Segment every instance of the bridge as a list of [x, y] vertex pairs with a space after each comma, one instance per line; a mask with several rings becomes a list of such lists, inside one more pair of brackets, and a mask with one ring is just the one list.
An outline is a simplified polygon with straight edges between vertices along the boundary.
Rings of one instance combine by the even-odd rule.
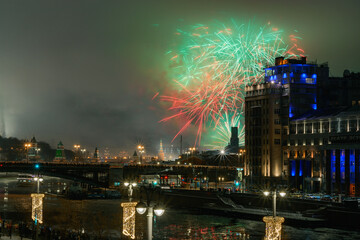
[[236, 179], [238, 172], [237, 167], [233, 166], [223, 166], [201, 165], [190, 165], [170, 164], [172, 165], [164, 164], [130, 164], [123, 166], [123, 179], [138, 179], [140, 175], [151, 174], [166, 174], [166, 172], [170, 172], [168, 174], [181, 175], [186, 178], [202, 178], [206, 177], [210, 181], [216, 182], [219, 176], [224, 178], [223, 182]]
[[35, 163], [15, 162], [17, 161], [10, 162], [0, 162], [0, 172], [14, 172], [27, 173], [32, 174], [57, 177], [74, 181], [88, 184], [93, 186], [104, 187], [109, 187], [109, 173], [110, 165], [106, 164], [100, 164], [78, 163], [59, 163], [47, 162]]
[[15, 172], [57, 177], [87, 184], [92, 186], [103, 187], [108, 187], [116, 182], [121, 182], [124, 180], [140, 180], [140, 175], [153, 174], [169, 174], [180, 175], [186, 178], [202, 178], [207, 177], [209, 181], [217, 181], [218, 177], [223, 177], [225, 181], [234, 180], [237, 175], [237, 168], [233, 166], [219, 166], [197, 165], [181, 165], [175, 164], [171, 165], [165, 164], [128, 164], [114, 165], [106, 163], [61, 163], [47, 162], [31, 163], [12, 161], [8, 161], [4, 162], [0, 162], [0, 172]]

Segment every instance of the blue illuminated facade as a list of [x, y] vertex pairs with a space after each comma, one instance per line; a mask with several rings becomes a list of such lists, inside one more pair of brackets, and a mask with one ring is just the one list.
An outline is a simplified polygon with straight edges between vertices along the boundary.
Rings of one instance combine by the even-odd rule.
[[283, 57], [275, 58], [275, 66], [272, 66], [265, 69], [265, 83], [280, 84], [284, 88], [284, 92], [283, 96], [287, 96], [289, 98], [282, 102], [288, 102], [288, 115], [290, 119], [302, 115], [308, 111], [317, 109], [317, 87], [316, 89], [318, 76], [322, 76], [325, 81], [328, 76], [328, 67], [321, 67], [316, 64], [310, 64], [306, 62], [306, 58], [304, 57], [300, 59], [284, 59]]
[[351, 107], [341, 107], [329, 109], [320, 109], [304, 115], [290, 121], [287, 149], [289, 165], [289, 182], [291, 186], [305, 192], [326, 192], [330, 194], [344, 194], [350, 196], [360, 196], [360, 106], [353, 106]]

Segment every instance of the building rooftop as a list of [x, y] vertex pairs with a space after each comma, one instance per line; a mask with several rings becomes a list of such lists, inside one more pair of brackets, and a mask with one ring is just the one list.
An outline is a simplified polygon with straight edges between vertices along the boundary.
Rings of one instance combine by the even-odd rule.
[[360, 106], [356, 105], [358, 106], [344, 107], [336, 107], [314, 110], [308, 112], [296, 118], [294, 118], [290, 121], [308, 120], [317, 119], [332, 118], [336, 117], [343, 118], [348, 116], [359, 115], [360, 115]]

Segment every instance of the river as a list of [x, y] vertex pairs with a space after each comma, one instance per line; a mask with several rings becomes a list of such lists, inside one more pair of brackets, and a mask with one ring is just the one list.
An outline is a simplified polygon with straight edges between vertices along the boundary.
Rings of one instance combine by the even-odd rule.
[[[83, 232], [93, 236], [104, 237], [104, 239], [131, 239], [122, 234], [123, 222], [123, 209], [120, 204], [125, 200], [115, 199], [85, 200], [70, 200], [52, 195], [46, 195], [44, 199], [44, 225], [60, 231], [64, 231], [71, 230], [75, 232]], [[262, 222], [209, 215], [199, 215], [185, 210], [167, 209], [161, 217], [154, 217], [154, 224], [153, 231], [154, 239], [246, 239], [263, 239], [265, 232], [265, 223]], [[16, 223], [23, 221], [31, 224], [31, 202], [30, 193], [36, 190], [35, 186], [29, 187], [18, 187], [17, 184], [16, 176], [3, 176], [0, 179], [0, 209], [2, 219]], [[282, 239], [302, 240], [349, 239], [360, 239], [360, 230], [356, 231], [341, 230], [326, 228], [319, 228], [315, 229], [307, 228], [298, 228], [287, 226], [285, 221], [283, 228]], [[41, 191], [61, 192], [70, 182], [54, 178], [45, 177], [44, 182], [41, 187]], [[135, 214], [135, 239], [145, 239], [147, 227], [146, 222], [146, 214], [143, 215]]]

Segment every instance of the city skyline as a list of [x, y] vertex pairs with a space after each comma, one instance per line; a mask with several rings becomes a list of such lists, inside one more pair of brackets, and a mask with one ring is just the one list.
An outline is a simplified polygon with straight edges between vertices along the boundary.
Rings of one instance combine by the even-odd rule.
[[[107, 147], [131, 152], [139, 141], [154, 149], [158, 147], [159, 141], [170, 142], [178, 131], [178, 122], [159, 123], [167, 114], [163, 104], [152, 100], [154, 95], [167, 87], [169, 72], [166, 53], [172, 46], [176, 29], [195, 24], [207, 24], [216, 19], [225, 22], [233, 18], [246, 22], [253, 21], [264, 23], [270, 21], [272, 25], [289, 31], [297, 30], [301, 39], [301, 46], [310, 60], [317, 60], [318, 63], [329, 62], [330, 76], [341, 76], [344, 69], [356, 72], [360, 71], [355, 53], [359, 52], [360, 48], [356, 42], [360, 33], [353, 30], [353, 24], [360, 21], [358, 14], [360, 3], [353, 1], [346, 1], [339, 7], [336, 1], [292, 3], [277, 1], [278, 8], [274, 8], [274, 4], [266, 2], [248, 3], [207, 1], [172, 3], [161, 1], [154, 3], [142, 2], [130, 3], [110, 2], [103, 4], [88, 1], [53, 3], [42, 1], [37, 1], [30, 3], [1, 3], [0, 40], [1, 55], [0, 60], [1, 83], [0, 90], [2, 112], [4, 116], [7, 137], [30, 138], [35, 135], [38, 140], [49, 142], [54, 148], [61, 139], [68, 149], [76, 143], [91, 147]], [[185, 144], [192, 144], [196, 135], [196, 128], [192, 127], [183, 134]], [[174, 145], [180, 140], [176, 138]]]

